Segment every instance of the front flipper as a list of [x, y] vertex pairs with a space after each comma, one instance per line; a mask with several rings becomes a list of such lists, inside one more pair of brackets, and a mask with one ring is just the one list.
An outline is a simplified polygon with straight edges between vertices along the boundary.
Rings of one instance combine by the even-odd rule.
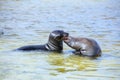
[[88, 52], [84, 49], [80, 49], [73, 52], [73, 53], [77, 55], [84, 56], [85, 56], [84, 53]]
[[82, 55], [80, 51], [81, 50], [77, 50], [73, 52], [75, 55]]

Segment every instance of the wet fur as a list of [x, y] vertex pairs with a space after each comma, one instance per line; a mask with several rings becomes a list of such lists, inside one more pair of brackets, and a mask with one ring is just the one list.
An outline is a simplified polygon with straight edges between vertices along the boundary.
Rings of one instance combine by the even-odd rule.
[[101, 56], [101, 49], [97, 42], [95, 40], [87, 38], [77, 38], [69, 36], [68, 39], [69, 40], [64, 40], [65, 43], [70, 47], [76, 50], [75, 51], [74, 53], [78, 55], [86, 56], [95, 57]]
[[50, 51], [62, 51], [63, 49], [63, 41], [64, 37], [68, 36], [68, 33], [65, 32], [61, 30], [56, 30], [52, 32], [51, 32], [49, 36], [48, 42], [46, 44], [40, 45], [30, 45], [21, 47], [17, 49], [14, 50], [27, 51], [39, 50]]

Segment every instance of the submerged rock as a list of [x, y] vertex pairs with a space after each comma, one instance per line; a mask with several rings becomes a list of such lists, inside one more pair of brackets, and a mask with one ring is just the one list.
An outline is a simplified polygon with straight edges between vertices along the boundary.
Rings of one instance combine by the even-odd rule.
[[3, 30], [1, 28], [0, 31], [0, 36], [4, 34]]

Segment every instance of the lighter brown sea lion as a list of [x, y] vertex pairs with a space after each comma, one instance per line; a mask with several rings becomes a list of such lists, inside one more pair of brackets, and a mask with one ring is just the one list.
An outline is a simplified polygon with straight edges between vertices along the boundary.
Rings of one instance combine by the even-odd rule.
[[77, 38], [73, 37], [69, 36], [68, 38], [67, 36], [67, 39], [63, 41], [67, 44], [67, 45], [74, 49], [75, 49], [75, 54], [84, 56], [95, 57], [101, 56], [101, 49], [97, 42], [95, 40], [87, 38], [79, 38], [81, 37]]

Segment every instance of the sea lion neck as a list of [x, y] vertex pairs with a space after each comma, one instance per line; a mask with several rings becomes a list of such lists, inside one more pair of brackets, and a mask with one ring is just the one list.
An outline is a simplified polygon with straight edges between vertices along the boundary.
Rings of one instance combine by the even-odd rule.
[[56, 40], [52, 37], [50, 37], [47, 43], [47, 45], [46, 45], [49, 50], [53, 50], [58, 51], [59, 49], [59, 51], [63, 50], [63, 41], [62, 40], [60, 41]]

